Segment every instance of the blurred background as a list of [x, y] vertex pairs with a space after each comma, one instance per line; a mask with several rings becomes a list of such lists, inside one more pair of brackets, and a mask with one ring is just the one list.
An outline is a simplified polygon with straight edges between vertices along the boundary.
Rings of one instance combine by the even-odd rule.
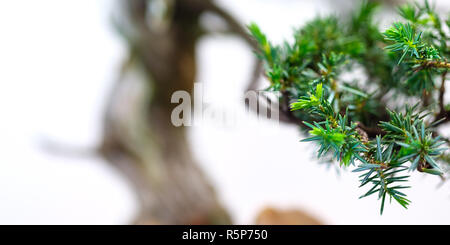
[[[296, 126], [257, 121], [256, 116], [249, 113], [240, 123], [223, 123], [246, 109], [241, 99], [255, 71], [255, 60], [249, 40], [243, 35], [244, 25], [255, 21], [274, 43], [289, 39], [294, 29], [316, 16], [336, 13], [345, 16], [359, 1], [305, 0], [177, 0], [173, 1], [115, 0], [79, 1], [43, 0], [0, 1], [0, 224], [215, 224], [226, 223], [245, 224], [268, 223], [373, 224], [450, 224], [450, 184], [432, 176], [412, 175], [412, 188], [408, 191], [412, 204], [408, 211], [396, 204], [387, 207], [383, 216], [379, 215], [376, 199], [358, 199], [364, 190], [358, 189], [358, 175], [318, 163], [314, 158], [314, 146], [298, 142], [302, 136]], [[193, 82], [203, 83], [206, 104], [223, 115], [203, 122], [200, 126], [175, 128], [170, 123], [170, 95], [178, 89], [192, 91]], [[379, 16], [381, 26], [387, 26], [394, 18], [392, 7], [385, 6]], [[450, 8], [450, 1], [436, 0], [437, 8], [445, 15]]]

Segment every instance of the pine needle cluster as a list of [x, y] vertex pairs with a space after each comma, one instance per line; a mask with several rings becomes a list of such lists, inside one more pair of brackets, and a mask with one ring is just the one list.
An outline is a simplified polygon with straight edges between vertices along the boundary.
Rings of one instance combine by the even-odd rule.
[[393, 23], [391, 27], [382, 32], [376, 20], [378, 5], [372, 2], [365, 2], [348, 18], [340, 18], [333, 15], [314, 19], [294, 32], [294, 42], [285, 42], [281, 45], [274, 45], [255, 23], [248, 26], [250, 32], [258, 44], [257, 56], [264, 62], [265, 74], [270, 84], [268, 90], [281, 92], [280, 103], [288, 103], [290, 110], [283, 111], [296, 121], [309, 136], [302, 141], [318, 144], [317, 157], [324, 160], [332, 159], [344, 168], [353, 168], [353, 172], [360, 174], [360, 186], [369, 188], [361, 197], [376, 195], [381, 202], [380, 212], [383, 213], [386, 197], [407, 208], [410, 202], [405, 193], [410, 172], [414, 171], [443, 177], [450, 159], [446, 154], [448, 140], [438, 134], [438, 128], [449, 121], [450, 107], [444, 101], [446, 75], [450, 65], [447, 60], [450, 54], [449, 40], [450, 19], [442, 19], [428, 2], [421, 4], [409, 4], [398, 7], [398, 13], [402, 21]]

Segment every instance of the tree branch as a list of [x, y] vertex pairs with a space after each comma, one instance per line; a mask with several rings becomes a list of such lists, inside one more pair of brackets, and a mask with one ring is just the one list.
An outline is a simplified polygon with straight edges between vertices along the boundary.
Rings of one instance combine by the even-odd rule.
[[440, 112], [441, 114], [445, 114], [444, 96], [445, 94], [445, 84], [447, 72], [447, 70], [442, 74], [441, 85], [439, 92], [439, 102]]
[[437, 68], [443, 68], [450, 69], [450, 62], [444, 61], [423, 61], [421, 64], [422, 67], [425, 68], [432, 68], [430, 67]]

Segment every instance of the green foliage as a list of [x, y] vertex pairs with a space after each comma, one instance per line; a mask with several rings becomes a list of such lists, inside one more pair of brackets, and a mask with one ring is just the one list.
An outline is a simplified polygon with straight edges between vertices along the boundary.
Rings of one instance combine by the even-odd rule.
[[405, 23], [398, 22], [384, 32], [385, 37], [391, 44], [385, 48], [394, 53], [402, 54], [397, 63], [406, 63], [401, 73], [402, 77], [401, 81], [404, 81], [408, 92], [411, 94], [416, 95], [422, 91], [430, 92], [435, 88], [434, 77], [443, 72], [442, 68], [446, 70], [450, 67], [446, 61], [449, 54], [449, 49], [447, 44], [450, 40], [449, 37], [443, 27], [442, 21], [429, 3], [426, 0], [423, 5], [415, 4], [407, 4], [398, 8], [399, 14], [405, 19]]
[[394, 143], [402, 148], [398, 151], [399, 163], [411, 162], [410, 170], [419, 169], [424, 172], [437, 175], [442, 175], [440, 168], [435, 159], [437, 157], [443, 154], [443, 152], [448, 149], [442, 146], [447, 143], [440, 138], [442, 137], [433, 137], [433, 132], [426, 128], [425, 123], [419, 114], [414, 114], [414, 108], [407, 108], [406, 114], [402, 114], [394, 112], [390, 112], [391, 122], [381, 122], [380, 126], [388, 133], [384, 136], [385, 142]]
[[[356, 167], [355, 172], [360, 172], [361, 186], [371, 186], [362, 198], [376, 194], [381, 202], [381, 213], [383, 213], [386, 197], [406, 208], [410, 203], [402, 189], [410, 188], [402, 184], [410, 177], [404, 172], [417, 170], [422, 173], [442, 176], [444, 174], [441, 164], [450, 164], [450, 158], [445, 153], [447, 140], [437, 135], [436, 127], [448, 121], [445, 115], [449, 114], [440, 95], [444, 90], [436, 85], [437, 78], [444, 79], [450, 66], [446, 61], [450, 54], [447, 45], [449, 40], [444, 29], [444, 24], [450, 28], [450, 19], [442, 21], [427, 1], [423, 5], [411, 4], [400, 6], [398, 12], [405, 22], [397, 22], [385, 31], [381, 31], [374, 19], [378, 6], [372, 2], [365, 2], [348, 19], [331, 16], [313, 19], [295, 32], [293, 42], [285, 42], [281, 45], [275, 45], [270, 42], [257, 25], [251, 23], [249, 30], [259, 45], [258, 57], [264, 61], [266, 76], [270, 83], [269, 90], [282, 92], [281, 101], [289, 102], [291, 111], [283, 111], [303, 122], [302, 126], [309, 135], [303, 142], [315, 142], [318, 146], [318, 159], [333, 159], [346, 167]], [[408, 101], [423, 101], [410, 107]]]
[[359, 198], [363, 198], [378, 193], [378, 198], [381, 199], [381, 203], [380, 214], [383, 214], [386, 196], [390, 197], [391, 201], [393, 199], [405, 208], [407, 208], [411, 201], [406, 198], [406, 194], [399, 191], [401, 189], [405, 189], [410, 188], [409, 186], [395, 185], [393, 187], [393, 183], [403, 182], [407, 181], [408, 176], [396, 176], [399, 172], [407, 170], [407, 168], [398, 168], [397, 170], [393, 170], [397, 168], [389, 168], [384, 170], [372, 165], [373, 166], [364, 166], [356, 170], [369, 170], [360, 176], [362, 178], [360, 187], [364, 186], [367, 183], [372, 183], [373, 185], [369, 191]]
[[400, 185], [401, 182], [406, 182], [409, 177], [408, 175], [397, 176], [409, 168], [400, 165], [394, 153], [394, 144], [390, 144], [384, 150], [381, 144], [381, 139], [377, 135], [376, 139], [376, 143], [374, 155], [371, 159], [372, 163], [365, 162], [352, 172], [365, 172], [360, 176], [361, 182], [360, 188], [370, 183], [372, 186], [365, 194], [360, 197], [361, 198], [367, 197], [378, 193], [378, 199], [381, 199], [381, 204], [380, 213], [383, 214], [386, 196], [389, 196], [391, 200], [393, 199], [405, 208], [409, 205], [410, 201], [407, 199], [405, 194], [399, 191], [401, 189], [406, 189], [411, 187]]
[[438, 52], [434, 47], [430, 46], [423, 42], [422, 38], [422, 32], [418, 33], [417, 34], [411, 24], [394, 23], [392, 28], [388, 29], [384, 34], [387, 40], [393, 41], [395, 44], [386, 47], [386, 49], [390, 50], [395, 52], [400, 51], [403, 53], [399, 61], [399, 65], [404, 59], [407, 54], [419, 60], [425, 60], [440, 59]]
[[[301, 98], [298, 102], [292, 103], [291, 106], [293, 110], [297, 110], [309, 108], [314, 109], [316, 108], [323, 103], [328, 109], [329, 105], [328, 103], [324, 103], [323, 98], [324, 98], [323, 93], [323, 87], [322, 83], [321, 83], [317, 85], [316, 90], [314, 94], [308, 93], [309, 96], [305, 96]], [[321, 113], [322, 111], [320, 110], [316, 113]]]

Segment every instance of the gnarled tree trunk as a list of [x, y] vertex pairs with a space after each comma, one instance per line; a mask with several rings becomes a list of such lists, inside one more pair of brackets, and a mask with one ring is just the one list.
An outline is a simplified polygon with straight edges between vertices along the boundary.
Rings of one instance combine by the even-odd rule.
[[222, 224], [231, 223], [229, 216], [217, 200], [213, 189], [204, 175], [197, 165], [189, 149], [185, 127], [174, 127], [171, 122], [171, 113], [174, 106], [170, 101], [172, 93], [178, 90], [192, 91], [196, 68], [195, 52], [197, 42], [202, 33], [199, 23], [199, 17], [206, 11], [211, 11], [216, 13], [227, 21], [231, 27], [244, 33], [231, 17], [208, 0], [184, 0], [166, 1], [168, 9], [168, 17], [165, 21], [166, 25], [155, 26], [149, 11], [152, 1], [142, 0], [122, 0], [124, 16], [117, 25], [126, 38], [130, 49], [129, 59], [124, 64], [122, 73], [113, 90], [106, 111], [104, 121], [104, 135], [101, 154], [127, 178], [136, 191], [141, 209], [134, 223], [141, 224]]

